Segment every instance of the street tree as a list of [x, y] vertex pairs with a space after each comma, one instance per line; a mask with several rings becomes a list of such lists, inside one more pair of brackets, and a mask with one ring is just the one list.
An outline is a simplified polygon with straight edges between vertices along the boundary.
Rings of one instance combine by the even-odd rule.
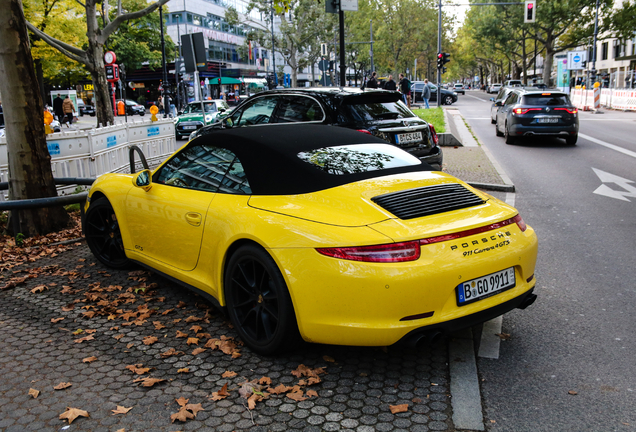
[[[9, 180], [9, 200], [18, 200], [57, 196], [56, 192], [44, 130], [43, 111], [43, 102], [38, 89], [25, 18], [20, 0], [0, 0], [0, 77], [0, 94], [2, 94], [3, 110], [6, 126]], [[13, 211], [8, 230], [15, 235], [21, 233], [26, 236], [45, 234], [68, 226], [69, 218], [62, 206], [48, 208]], [[17, 230], [12, 229], [17, 225]]]
[[132, 12], [124, 12], [122, 0], [118, 0], [117, 7], [111, 11], [111, 7], [107, 0], [86, 0], [84, 4], [76, 0], [84, 6], [87, 42], [87, 48], [80, 48], [54, 37], [38, 28], [31, 23], [27, 22], [28, 28], [40, 38], [71, 59], [84, 65], [90, 74], [92, 79], [96, 103], [96, 112], [98, 124], [114, 124], [114, 116], [109, 95], [109, 87], [106, 77], [104, 65], [104, 46], [111, 35], [125, 22], [143, 17], [153, 12], [169, 0], [159, 0], [148, 5], [143, 9]]

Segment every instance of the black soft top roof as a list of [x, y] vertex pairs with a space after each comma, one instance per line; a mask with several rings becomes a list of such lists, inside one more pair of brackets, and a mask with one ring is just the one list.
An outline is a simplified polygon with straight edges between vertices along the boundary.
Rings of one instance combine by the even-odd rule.
[[434, 170], [424, 161], [419, 165], [341, 175], [330, 174], [300, 159], [298, 153], [327, 147], [354, 144], [380, 143], [390, 145], [385, 141], [365, 133], [336, 126], [299, 124], [284, 124], [216, 130], [192, 140], [189, 147], [203, 144], [226, 148], [234, 153], [241, 162], [254, 195], [287, 195], [308, 193], [339, 186], [361, 180], [399, 173]]

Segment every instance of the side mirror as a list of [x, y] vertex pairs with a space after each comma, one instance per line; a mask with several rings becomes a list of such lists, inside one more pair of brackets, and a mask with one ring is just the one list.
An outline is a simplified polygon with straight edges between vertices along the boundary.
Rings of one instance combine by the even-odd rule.
[[232, 128], [233, 126], [233, 122], [230, 116], [226, 118], [222, 119], [222, 124], [224, 128]]
[[495, 101], [494, 97], [491, 97], [489, 100], [494, 102]]
[[503, 106], [503, 101], [497, 101], [496, 103], [495, 101], [495, 106]]
[[146, 170], [141, 171], [134, 176], [132, 180], [134, 186], [144, 189], [145, 192], [149, 191], [152, 187], [151, 171], [148, 169], [144, 169]]
[[220, 108], [217, 110], [221, 113], [223, 113], [227, 110], [224, 108]]

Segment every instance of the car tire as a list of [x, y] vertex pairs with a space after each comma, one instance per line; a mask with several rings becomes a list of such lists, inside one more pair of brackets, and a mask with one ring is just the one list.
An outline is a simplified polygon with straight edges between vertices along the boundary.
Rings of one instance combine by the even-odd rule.
[[122, 269], [130, 267], [132, 263], [126, 256], [119, 226], [119, 222], [111, 205], [107, 198], [100, 198], [91, 203], [85, 215], [84, 224], [84, 232], [87, 243], [91, 251], [98, 260], [109, 267], [117, 269]]
[[578, 139], [578, 134], [576, 134], [574, 135], [569, 136], [565, 139], [567, 145], [572, 146], [576, 145], [576, 143]]
[[453, 97], [451, 96], [448, 96], [444, 97], [443, 101], [445, 105], [452, 105], [453, 101]]
[[514, 144], [515, 140], [515, 137], [511, 136], [508, 128], [506, 123], [504, 130], [505, 142], [507, 144]]
[[245, 245], [236, 250], [229, 259], [224, 276], [224, 292], [229, 318], [243, 341], [251, 350], [263, 355], [269, 355], [293, 348], [300, 339], [293, 305], [285, 281], [274, 260], [265, 250], [256, 245]]
[[491, 118], [491, 124], [496, 124], [496, 119], [492, 119], [492, 116]]
[[504, 136], [504, 134], [500, 132], [498, 126], [498, 124], [495, 120], [495, 128], [496, 136], [499, 137]]

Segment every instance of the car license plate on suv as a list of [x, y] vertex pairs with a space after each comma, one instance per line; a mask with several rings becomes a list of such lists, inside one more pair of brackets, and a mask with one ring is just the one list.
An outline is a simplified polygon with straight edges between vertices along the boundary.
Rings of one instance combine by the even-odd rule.
[[183, 126], [183, 129], [186, 130], [195, 130], [196, 128], [196, 126], [192, 125], [186, 125], [188, 126]]
[[515, 277], [514, 266], [513, 267], [462, 283], [457, 286], [458, 305], [461, 306], [472, 302], [495, 294], [515, 286]]
[[538, 118], [537, 121], [539, 123], [558, 123], [559, 119], [557, 118]]
[[396, 134], [396, 144], [403, 144], [415, 142], [418, 142], [422, 140], [422, 133], [420, 132], [414, 132], [410, 133]]

